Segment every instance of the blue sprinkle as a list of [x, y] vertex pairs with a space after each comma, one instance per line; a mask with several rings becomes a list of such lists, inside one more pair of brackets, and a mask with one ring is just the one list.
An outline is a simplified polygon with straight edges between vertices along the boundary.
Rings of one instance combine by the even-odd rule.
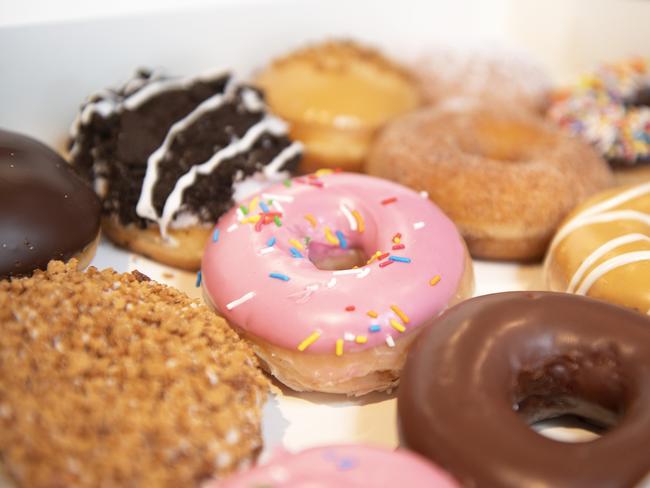
[[216, 230], [215, 228], [212, 238], [213, 243], [218, 241], [220, 232], [218, 228]]
[[273, 247], [276, 242], [276, 238], [274, 237], [272, 237], [268, 239], [267, 244], [268, 247]]
[[346, 470], [354, 468], [356, 464], [355, 460], [351, 458], [342, 458], [338, 463], [338, 468], [341, 470]]
[[259, 204], [263, 211], [263, 212], [267, 213], [269, 212], [269, 208], [265, 202], [261, 201], [260, 200]]
[[296, 258], [303, 258], [303, 255], [294, 247], [290, 247], [289, 250], [293, 257]]
[[201, 285], [202, 278], [202, 274], [199, 270], [197, 274], [195, 286], [198, 287]]
[[406, 257], [396, 256], [391, 256], [390, 255], [389, 260], [394, 261], [406, 263], [410, 263], [411, 261], [411, 259]]
[[347, 242], [343, 234], [340, 230], [337, 230], [335, 233], [339, 241], [340, 246], [342, 249], [346, 249], [347, 247]]
[[288, 281], [291, 279], [287, 275], [279, 273], [271, 273], [270, 272], [269, 277], [277, 279], [284, 281]]
[[370, 332], [378, 332], [381, 330], [381, 326], [377, 324], [374, 324], [370, 326], [369, 329]]

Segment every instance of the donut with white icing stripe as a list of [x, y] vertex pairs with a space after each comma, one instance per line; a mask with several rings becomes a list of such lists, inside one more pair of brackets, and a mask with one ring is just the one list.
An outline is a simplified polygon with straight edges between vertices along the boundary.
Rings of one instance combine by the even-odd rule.
[[587, 295], [638, 310], [644, 313], [650, 313], [650, 182], [603, 192], [595, 196], [576, 209], [560, 228], [552, 242], [547, 255], [544, 268], [548, 287], [553, 290]]
[[140, 72], [120, 89], [100, 91], [86, 101], [72, 127], [70, 159], [94, 184], [96, 192], [103, 198], [105, 232], [116, 242], [160, 261], [184, 268], [195, 269], [199, 267], [203, 246], [215, 221], [237, 201], [271, 183], [283, 181], [297, 165], [302, 152], [301, 145], [288, 139], [285, 122], [268, 114], [261, 93], [250, 87], [237, 84], [229, 74], [220, 73], [191, 78], [171, 78], [156, 72]]
[[201, 274], [206, 300], [237, 330], [251, 341], [267, 370], [288, 386], [299, 391], [318, 391], [359, 395], [370, 391], [390, 389], [397, 383], [408, 347], [421, 329], [450, 305], [468, 296], [473, 288], [472, 267], [463, 241], [453, 223], [427, 198], [405, 187], [381, 179], [357, 174], [335, 173], [326, 171], [287, 181], [253, 197], [221, 218], [205, 250]]

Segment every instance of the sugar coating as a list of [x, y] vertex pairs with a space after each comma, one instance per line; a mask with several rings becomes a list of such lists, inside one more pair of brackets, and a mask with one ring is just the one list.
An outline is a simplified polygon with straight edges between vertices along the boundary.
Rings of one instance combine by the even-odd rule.
[[251, 460], [261, 447], [260, 418], [268, 383], [257, 367], [253, 354], [224, 321], [196, 301], [174, 289], [155, 283], [140, 273], [119, 274], [111, 270], [99, 271], [91, 267], [85, 272], [76, 271], [74, 263], [51, 262], [45, 272], [38, 271], [30, 278], [0, 282], [0, 457], [8, 474], [21, 486], [192, 486], [209, 477], [222, 475]]

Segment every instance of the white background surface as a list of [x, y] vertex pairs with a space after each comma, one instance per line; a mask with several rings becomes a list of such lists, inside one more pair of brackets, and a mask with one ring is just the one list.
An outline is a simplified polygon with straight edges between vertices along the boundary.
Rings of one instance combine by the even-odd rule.
[[[460, 45], [511, 44], [531, 51], [548, 69], [556, 80], [566, 80], [602, 61], [630, 55], [650, 54], [650, 2], [642, 0], [466, 0], [453, 2], [440, 0], [363, 1], [221, 0], [114, 0], [110, 2], [33, 0], [24, 2], [0, 0], [0, 126], [30, 134], [60, 148], [81, 100], [92, 91], [124, 81], [137, 66], [162, 66], [177, 74], [189, 74], [217, 68], [233, 69], [244, 77], [271, 58], [305, 42], [333, 36], [353, 37], [378, 45], [399, 58], [413, 59], [433, 43], [442, 41]], [[389, 446], [397, 445], [394, 398], [381, 393], [354, 400], [319, 394], [296, 394], [277, 389], [265, 412], [264, 431], [268, 450], [281, 445], [295, 449], [321, 443], [360, 441]], [[540, 267], [476, 262], [476, 294], [509, 290], [542, 288]], [[121, 271], [137, 268], [160, 281], [168, 282], [198, 297], [194, 275], [173, 270], [102, 244], [94, 263], [98, 267], [112, 266]], [[559, 431], [573, 437], [573, 431]]]

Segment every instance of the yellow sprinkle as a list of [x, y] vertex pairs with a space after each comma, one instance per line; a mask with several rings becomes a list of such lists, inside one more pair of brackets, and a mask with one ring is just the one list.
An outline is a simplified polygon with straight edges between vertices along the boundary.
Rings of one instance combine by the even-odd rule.
[[300, 250], [304, 250], [304, 246], [297, 240], [293, 238], [288, 241], [291, 245]]
[[253, 215], [255, 216], [251, 216], [247, 217], [240, 222], [244, 223], [257, 223], [260, 219], [261, 218], [260, 215]]
[[332, 174], [333, 172], [333, 170], [328, 168], [320, 168], [322, 169], [318, 169], [315, 173], [315, 175], [320, 177], [320, 176]]
[[378, 313], [375, 311], [371, 310], [367, 312], [367, 315], [372, 318], [376, 318], [378, 317]]
[[324, 230], [326, 239], [329, 243], [337, 246], [339, 245], [339, 241], [337, 237], [333, 234], [328, 226], [326, 226]]
[[367, 342], [367, 337], [362, 335], [358, 335], [360, 336], [356, 336], [355, 341], [360, 344], [363, 344]]
[[336, 356], [342, 356], [343, 354], [344, 339], [337, 339], [336, 344], [336, 348], [335, 350]]
[[390, 319], [390, 325], [399, 332], [401, 333], [405, 331], [405, 327], [394, 319]]
[[394, 237], [392, 240], [394, 244], [399, 244], [401, 243], [401, 239], [398, 237]]
[[316, 228], [317, 224], [317, 221], [314, 216], [310, 213], [308, 215], [307, 213], [304, 217], [310, 224], [313, 228]]
[[390, 325], [398, 332], [403, 332], [407, 329], [405, 327], [396, 320], [394, 319], [390, 319]]
[[366, 264], [370, 264], [376, 260], [382, 254], [384, 254], [380, 251], [376, 251], [368, 260]]
[[352, 214], [355, 219], [357, 223], [357, 231], [362, 234], [365, 230], [365, 223], [363, 218], [360, 213], [356, 210], [352, 210]]
[[430, 286], [435, 286], [441, 279], [440, 275], [436, 275], [436, 276], [432, 278], [429, 282]]
[[315, 331], [300, 343], [297, 347], [297, 349], [301, 352], [305, 350], [317, 340], [318, 340], [321, 335], [321, 331]]
[[391, 310], [401, 319], [404, 324], [408, 324], [410, 320], [408, 316], [396, 305], [391, 305]]
[[255, 196], [251, 201], [249, 205], [249, 213], [253, 214], [256, 210], [259, 202], [259, 197], [257, 196]]

